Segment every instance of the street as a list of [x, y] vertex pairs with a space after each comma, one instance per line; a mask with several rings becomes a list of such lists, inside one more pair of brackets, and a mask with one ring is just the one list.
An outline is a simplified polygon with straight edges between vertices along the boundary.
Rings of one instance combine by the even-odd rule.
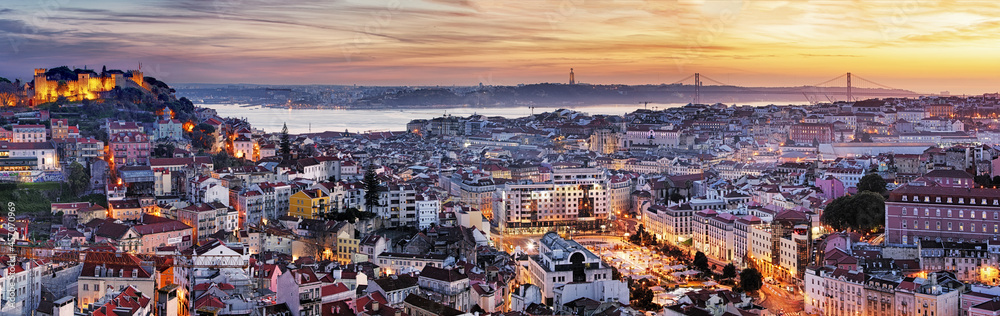
[[802, 311], [804, 308], [804, 302], [801, 293], [792, 294], [785, 290], [783, 285], [773, 285], [765, 282], [763, 286], [759, 292], [763, 294], [765, 299], [759, 304], [769, 309], [772, 313], [777, 314], [784, 312], [787, 313], [796, 313]]

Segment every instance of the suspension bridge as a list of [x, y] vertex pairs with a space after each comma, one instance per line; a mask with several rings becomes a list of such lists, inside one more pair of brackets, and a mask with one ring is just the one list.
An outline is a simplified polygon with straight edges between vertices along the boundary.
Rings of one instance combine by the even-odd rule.
[[[699, 73], [695, 73], [674, 82], [670, 85], [692, 86], [693, 103], [698, 104], [702, 102], [702, 95], [709, 94], [739, 93], [746, 94], [801, 94], [812, 104], [822, 102], [820, 98], [825, 98], [827, 102], [844, 101], [853, 102], [864, 98], [877, 97], [906, 97], [919, 96], [920, 94], [910, 91], [894, 88], [853, 74], [849, 72], [827, 80], [814, 84], [797, 87], [777, 88], [749, 87], [724, 83]], [[713, 88], [706, 90], [706, 82]]]

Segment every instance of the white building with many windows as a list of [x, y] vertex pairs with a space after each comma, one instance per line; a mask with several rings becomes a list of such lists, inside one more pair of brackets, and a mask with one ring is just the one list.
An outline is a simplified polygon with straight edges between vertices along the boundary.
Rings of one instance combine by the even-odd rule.
[[511, 234], [530, 233], [540, 233], [552, 230], [597, 229], [606, 224], [613, 204], [609, 190], [608, 179], [603, 168], [557, 168], [553, 170], [551, 181], [539, 182], [525, 181], [505, 184], [497, 189], [499, 200], [494, 208], [501, 231]]
[[531, 283], [537, 285], [541, 288], [543, 297], [550, 300], [554, 295], [554, 289], [563, 285], [573, 283], [586, 283], [604, 280], [612, 280], [612, 269], [597, 256], [575, 241], [564, 239], [554, 232], [548, 232], [539, 241], [539, 253], [529, 257], [528, 269], [531, 279]]

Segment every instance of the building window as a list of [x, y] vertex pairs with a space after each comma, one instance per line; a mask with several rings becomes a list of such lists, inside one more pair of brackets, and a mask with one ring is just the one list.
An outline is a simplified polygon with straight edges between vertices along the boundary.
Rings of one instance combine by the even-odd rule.
[[952, 229], [952, 222], [948, 222], [947, 226], [949, 231], [953, 230]]
[[941, 211], [940, 209], [936, 209], [936, 215], [934, 216], [940, 217], [941, 215]]
[[925, 229], [929, 229], [929, 221], [925, 221], [924, 225]]
[[905, 215], [903, 216], [907, 215], [907, 210], [904, 206], [904, 208], [902, 208], [902, 215]]

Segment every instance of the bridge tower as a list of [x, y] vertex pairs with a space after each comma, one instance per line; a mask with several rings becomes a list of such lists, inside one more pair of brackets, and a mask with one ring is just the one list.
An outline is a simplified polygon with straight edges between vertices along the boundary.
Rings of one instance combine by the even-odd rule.
[[846, 93], [847, 91], [847, 98], [848, 102], [852, 102], [854, 100], [852, 95], [852, 91], [851, 74], [849, 71], [846, 75], [847, 84], [847, 88]]
[[700, 88], [702, 85], [702, 83], [700, 79], [700, 73], [695, 73], [694, 78], [695, 82], [694, 83], [695, 87], [695, 91], [694, 104], [700, 104]]

